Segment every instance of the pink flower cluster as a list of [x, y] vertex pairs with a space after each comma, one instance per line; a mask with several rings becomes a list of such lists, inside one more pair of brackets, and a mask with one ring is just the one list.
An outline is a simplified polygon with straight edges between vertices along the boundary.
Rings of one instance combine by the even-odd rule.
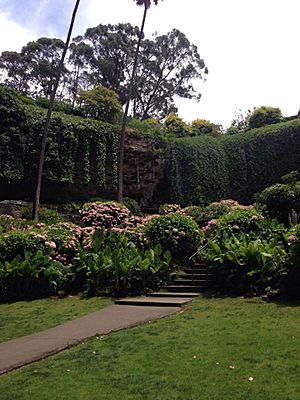
[[86, 203], [80, 212], [84, 226], [103, 227], [108, 228], [124, 226], [128, 222], [130, 213], [128, 209], [125, 207], [113, 202], [95, 202], [91, 203]]
[[163, 215], [174, 213], [180, 212], [183, 211], [180, 205], [178, 204], [165, 204], [161, 206], [159, 212], [160, 210], [160, 214]]

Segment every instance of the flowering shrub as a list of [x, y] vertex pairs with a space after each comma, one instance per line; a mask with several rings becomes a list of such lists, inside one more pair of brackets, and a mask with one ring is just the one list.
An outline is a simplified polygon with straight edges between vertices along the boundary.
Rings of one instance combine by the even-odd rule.
[[182, 210], [181, 206], [177, 204], [164, 204], [159, 207], [159, 213], [160, 215], [164, 215], [174, 213], [181, 212]]
[[185, 208], [184, 210], [187, 215], [191, 216], [200, 227], [206, 226], [209, 221], [217, 219], [223, 215], [225, 215], [231, 211], [231, 210], [238, 209], [247, 207], [240, 204], [234, 200], [229, 199], [227, 200], [222, 200], [219, 202], [214, 202], [205, 207], [197, 206], [193, 206]]
[[84, 226], [103, 227], [107, 228], [118, 227], [125, 227], [129, 220], [130, 213], [128, 209], [124, 206], [118, 203], [112, 202], [100, 202], [96, 201], [98, 202], [87, 203], [83, 206], [80, 212]]
[[145, 234], [149, 241], [153, 245], [160, 244], [164, 250], [169, 250], [174, 258], [183, 259], [187, 259], [195, 253], [200, 242], [202, 236], [196, 223], [189, 217], [177, 214], [168, 214], [170, 215], [165, 215], [154, 218], [145, 225]]
[[0, 235], [0, 261], [4, 262], [12, 260], [19, 255], [24, 255], [24, 251], [30, 251], [33, 253], [41, 250], [45, 253], [50, 253], [45, 246], [45, 239], [42, 235], [34, 234], [29, 231], [13, 230]]
[[288, 261], [289, 269], [288, 273], [286, 277], [284, 288], [285, 295], [293, 298], [300, 299], [300, 224], [294, 225], [286, 235], [288, 245], [289, 253], [289, 257]]
[[43, 238], [45, 246], [55, 251], [53, 258], [58, 261], [66, 265], [70, 264], [74, 256], [78, 253], [78, 249], [83, 239], [83, 234], [82, 229], [78, 226], [71, 223], [64, 222], [62, 223], [54, 224], [49, 226], [40, 224], [40, 228], [36, 234], [36, 232], [32, 232], [33, 235], [37, 235]]

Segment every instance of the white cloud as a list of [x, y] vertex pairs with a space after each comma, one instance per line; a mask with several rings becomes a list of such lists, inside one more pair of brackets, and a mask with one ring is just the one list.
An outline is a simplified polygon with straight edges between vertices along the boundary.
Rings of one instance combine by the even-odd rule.
[[[299, 0], [211, 0], [207, 1], [187, 0], [165, 0], [150, 9], [146, 26], [147, 35], [154, 32], [164, 33], [175, 27], [181, 30], [197, 46], [209, 69], [208, 81], [205, 85], [200, 103], [187, 100], [178, 100], [179, 114], [188, 120], [202, 117], [225, 124], [229, 124], [237, 108], [250, 109], [255, 106], [266, 105], [279, 106], [286, 115], [296, 114], [300, 107], [299, 91], [300, 87], [299, 23], [300, 5]], [[86, 7], [82, 11], [85, 15], [85, 26], [92, 26], [102, 23], [130, 22], [139, 26], [143, 9], [137, 7], [132, 0], [115, 0], [105, 6], [97, 0], [89, 0]]]
[[[300, 77], [299, 26], [300, 4], [299, 0], [213, 0], [206, 1], [189, 0], [165, 0], [149, 10], [145, 33], [149, 35], [154, 32], [165, 33], [175, 27], [184, 32], [191, 41], [198, 46], [199, 53], [206, 63], [209, 69], [208, 79], [203, 89], [203, 94], [200, 104], [190, 100], [178, 100], [179, 114], [189, 121], [198, 118], [206, 118], [218, 123], [229, 124], [237, 108], [248, 109], [262, 105], [271, 105], [280, 107], [285, 115], [295, 115], [300, 107]], [[134, 0], [115, 0], [104, 3], [97, 0], [86, 0], [81, 2], [74, 34], [83, 34], [87, 28], [101, 23], [106, 24], [110, 23], [129, 22], [135, 25], [140, 25], [143, 9], [136, 6]], [[42, 34], [24, 28], [10, 20], [6, 15], [0, 13], [0, 50], [18, 50], [30, 40], [34, 40]], [[44, 27], [46, 33], [49, 28]]]
[[3, 12], [0, 16], [0, 53], [7, 50], [12, 51], [20, 51], [25, 44], [31, 40], [36, 37], [36, 33], [27, 29], [22, 27], [8, 18]]

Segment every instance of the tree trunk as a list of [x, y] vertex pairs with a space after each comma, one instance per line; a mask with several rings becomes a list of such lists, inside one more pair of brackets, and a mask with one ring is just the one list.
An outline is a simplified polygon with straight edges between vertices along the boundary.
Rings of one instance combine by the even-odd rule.
[[37, 221], [38, 217], [40, 202], [40, 198], [42, 178], [46, 146], [48, 133], [56, 94], [58, 88], [59, 82], [64, 66], [64, 62], [69, 45], [73, 29], [76, 16], [80, 2], [80, 0], [76, 0], [69, 28], [66, 42], [63, 51], [61, 59], [59, 64], [56, 78], [53, 89], [51, 93], [47, 115], [42, 138], [38, 171], [35, 196], [32, 213], [32, 218]]
[[124, 157], [125, 137], [125, 133], [127, 124], [129, 108], [130, 103], [132, 95], [137, 66], [138, 64], [138, 59], [141, 42], [143, 36], [145, 23], [148, 9], [145, 4], [143, 19], [137, 45], [132, 73], [129, 86], [128, 95], [124, 113], [121, 130], [120, 137], [119, 153], [118, 174], [118, 200], [120, 203], [123, 199], [123, 175]]

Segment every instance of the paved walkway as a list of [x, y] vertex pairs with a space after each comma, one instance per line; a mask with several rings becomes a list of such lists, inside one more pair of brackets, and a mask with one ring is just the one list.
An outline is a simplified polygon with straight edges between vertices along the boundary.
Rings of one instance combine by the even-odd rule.
[[116, 331], [131, 327], [164, 317], [175, 313], [179, 311], [180, 307], [165, 307], [113, 305], [83, 317], [63, 324], [45, 331], [5, 342], [0, 344], [0, 375], [22, 366], [42, 359], [59, 352], [71, 346], [79, 343], [98, 334], [103, 335]]

